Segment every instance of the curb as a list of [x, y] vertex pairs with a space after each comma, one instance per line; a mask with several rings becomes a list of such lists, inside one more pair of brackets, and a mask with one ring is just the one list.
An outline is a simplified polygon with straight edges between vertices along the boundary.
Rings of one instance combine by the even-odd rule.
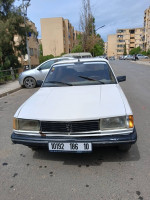
[[9, 94], [11, 94], [22, 89], [21, 87], [14, 89], [4, 93], [0, 94], [0, 98], [1, 98], [8, 95]]

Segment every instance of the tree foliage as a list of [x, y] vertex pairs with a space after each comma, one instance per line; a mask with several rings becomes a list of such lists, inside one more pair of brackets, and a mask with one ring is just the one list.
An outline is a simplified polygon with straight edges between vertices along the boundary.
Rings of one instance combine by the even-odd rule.
[[[26, 33], [33, 32], [30, 27], [31, 26], [26, 25], [25, 27], [24, 23], [24, 19], [22, 15], [21, 8], [22, 7], [15, 7], [14, 5], [14, 1], [16, 0], [0, 0], [0, 68], [3, 69], [7, 69], [11, 67], [16, 68], [20, 66], [18, 59], [21, 55], [25, 55], [26, 53], [26, 45], [25, 41], [26, 37]], [[20, 40], [17, 42], [14, 40], [15, 36], [18, 36]]]
[[136, 48], [133, 48], [129, 53], [130, 55], [139, 54], [140, 54], [142, 50], [141, 50], [140, 46]]
[[135, 48], [133, 48], [129, 53], [131, 54], [129, 55], [141, 54], [146, 56], [150, 56], [150, 48], [147, 52], [145, 51], [141, 51], [143, 50], [139, 47]]
[[124, 56], [127, 55], [126, 44], [124, 46], [124, 53], [123, 54]]
[[54, 57], [51, 53], [50, 55], [44, 56], [40, 56], [39, 60], [40, 58], [40, 64], [46, 61], [47, 60], [54, 58]]

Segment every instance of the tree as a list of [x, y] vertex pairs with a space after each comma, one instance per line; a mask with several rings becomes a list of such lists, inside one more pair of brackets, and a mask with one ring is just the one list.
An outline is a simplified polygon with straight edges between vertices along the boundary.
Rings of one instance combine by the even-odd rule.
[[104, 52], [104, 42], [99, 34], [96, 34], [95, 27], [95, 19], [92, 13], [90, 4], [90, 0], [82, 0], [82, 8], [80, 18], [80, 27], [82, 34], [81, 33], [77, 39], [77, 43], [73, 49], [72, 52], [80, 52], [82, 51], [87, 52], [91, 52], [93, 56], [100, 55], [102, 55]]
[[82, 8], [80, 16], [80, 26], [82, 33], [82, 46], [84, 51], [87, 51], [87, 47], [89, 36], [91, 36], [94, 30], [93, 29], [93, 18], [91, 10], [90, 1], [91, 0], [82, 0]]
[[71, 52], [74, 53], [83, 52], [84, 51], [82, 45], [82, 34], [78, 34], [77, 37], [76, 42], [75, 40], [76, 43], [74, 47]]
[[[21, 5], [20, 7], [15, 7], [14, 5], [14, 1], [16, 0], [0, 0], [0, 68], [2, 69], [6, 69], [10, 68], [10, 66], [14, 68], [18, 68], [20, 65], [19, 60], [18, 62], [18, 57], [21, 57], [21, 55], [25, 55], [27, 53], [26, 48], [26, 41], [25, 43], [26, 37], [26, 31], [27, 33], [31, 32], [32, 33], [31, 27], [28, 25], [24, 26], [24, 19], [22, 15], [21, 9]], [[16, 36], [20, 37], [21, 40], [17, 44], [14, 40], [15, 35]]]
[[141, 50], [140, 46], [136, 48], [133, 48], [130, 52], [129, 51], [130, 55], [139, 54], [141, 53]]
[[149, 57], [150, 55], [150, 49], [146, 52]]
[[125, 42], [124, 49], [124, 53], [123, 54], [124, 56], [127, 55], [126, 44]]

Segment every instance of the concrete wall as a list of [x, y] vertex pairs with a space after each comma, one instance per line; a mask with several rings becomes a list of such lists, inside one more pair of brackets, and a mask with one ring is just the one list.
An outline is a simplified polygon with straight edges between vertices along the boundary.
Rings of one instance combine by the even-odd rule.
[[108, 57], [115, 56], [116, 58], [117, 54], [116, 49], [117, 41], [116, 34], [112, 34], [114, 35], [108, 35], [108, 39], [107, 50], [107, 55]]
[[63, 18], [43, 18], [45, 19], [41, 19], [41, 26], [42, 40], [43, 54], [44, 56], [52, 54], [52, 55], [57, 56], [64, 52], [64, 41], [63, 34], [64, 36], [63, 29]]

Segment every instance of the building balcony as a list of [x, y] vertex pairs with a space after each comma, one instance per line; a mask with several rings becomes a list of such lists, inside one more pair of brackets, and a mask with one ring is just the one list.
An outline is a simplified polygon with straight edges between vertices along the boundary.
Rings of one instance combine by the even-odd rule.
[[135, 44], [130, 44], [130, 48], [135, 48]]
[[130, 39], [130, 43], [135, 43], [135, 39]]
[[135, 34], [130, 34], [130, 37], [135, 37]]

